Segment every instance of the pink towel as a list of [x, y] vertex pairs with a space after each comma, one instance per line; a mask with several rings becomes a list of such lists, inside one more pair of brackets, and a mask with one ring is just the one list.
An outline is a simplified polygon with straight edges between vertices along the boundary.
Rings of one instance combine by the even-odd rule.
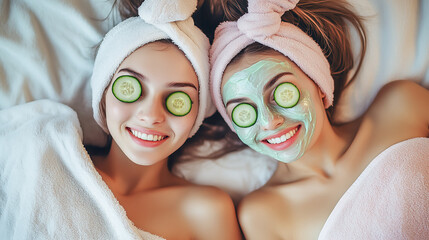
[[337, 204], [319, 235], [319, 239], [345, 239], [349, 240], [356, 239], [414, 239], [429, 239], [429, 138], [414, 138], [396, 144], [390, 147], [375, 158], [343, 196]]

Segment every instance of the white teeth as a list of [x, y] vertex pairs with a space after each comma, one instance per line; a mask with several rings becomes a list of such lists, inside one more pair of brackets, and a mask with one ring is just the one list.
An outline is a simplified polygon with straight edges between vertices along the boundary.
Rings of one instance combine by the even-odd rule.
[[285, 134], [280, 137], [272, 138], [271, 139], [267, 139], [267, 142], [271, 144], [278, 144], [284, 142], [294, 136], [298, 129], [299, 128], [296, 128], [292, 130]]
[[165, 136], [156, 135], [143, 133], [133, 130], [131, 130], [132, 134], [138, 138], [143, 139], [141, 140], [154, 141], [159, 141], [165, 138]]

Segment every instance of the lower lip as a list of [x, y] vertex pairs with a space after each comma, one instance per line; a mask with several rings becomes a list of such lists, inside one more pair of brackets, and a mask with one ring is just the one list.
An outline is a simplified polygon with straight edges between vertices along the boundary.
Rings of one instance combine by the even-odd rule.
[[129, 129], [128, 131], [130, 135], [132, 140], [141, 146], [148, 147], [156, 147], [160, 145], [166, 141], [168, 137], [166, 137], [163, 139], [159, 141], [149, 141], [141, 139], [133, 135], [131, 131]]
[[279, 151], [284, 150], [293, 144], [296, 140], [300, 132], [301, 128], [301, 126], [299, 126], [297, 132], [294, 134], [295, 135], [284, 142], [277, 144], [271, 144], [266, 141], [262, 141], [265, 145], [274, 150]]

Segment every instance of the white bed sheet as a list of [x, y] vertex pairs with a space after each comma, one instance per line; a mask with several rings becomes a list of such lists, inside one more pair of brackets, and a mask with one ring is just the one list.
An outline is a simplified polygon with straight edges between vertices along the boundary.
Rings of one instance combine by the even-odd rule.
[[[345, 91], [337, 109], [336, 122], [346, 122], [354, 119], [361, 115], [368, 107], [382, 86], [391, 81], [405, 79], [412, 80], [429, 89], [429, 0], [348, 0], [365, 19], [365, 26], [367, 30], [367, 49], [361, 72], [360, 72], [355, 82]], [[355, 38], [355, 50], [359, 47]]]
[[97, 46], [107, 31], [120, 21], [119, 15], [115, 9], [109, 16], [113, 0], [45, 0], [41, 1], [27, 0], [0, 0], [0, 109], [40, 99], [52, 99], [69, 105], [77, 112], [84, 131], [84, 137], [85, 143], [100, 145], [107, 139], [92, 117], [90, 79]]

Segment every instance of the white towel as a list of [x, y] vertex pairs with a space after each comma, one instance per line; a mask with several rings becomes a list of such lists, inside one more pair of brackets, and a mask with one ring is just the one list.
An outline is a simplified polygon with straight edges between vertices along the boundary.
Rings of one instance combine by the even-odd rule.
[[47, 100], [40, 100], [0, 111], [0, 239], [162, 239], [137, 229], [127, 217], [125, 212], [101, 178], [94, 166], [82, 143], [82, 132], [76, 113], [70, 108], [64, 105]]

